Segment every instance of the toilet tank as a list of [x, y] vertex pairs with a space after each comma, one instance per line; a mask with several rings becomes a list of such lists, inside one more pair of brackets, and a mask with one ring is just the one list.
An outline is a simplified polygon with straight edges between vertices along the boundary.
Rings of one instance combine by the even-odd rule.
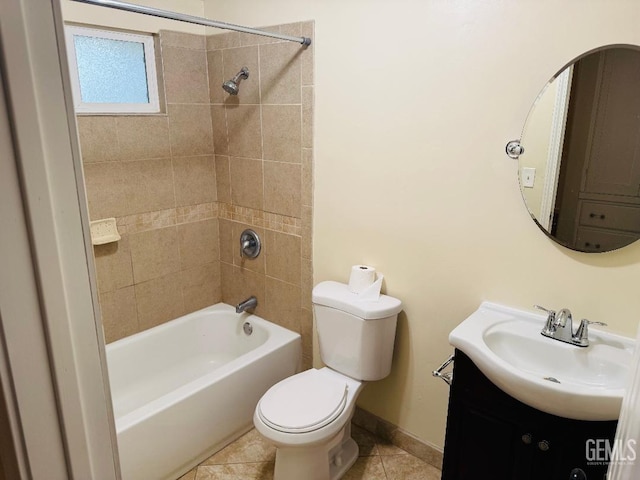
[[385, 378], [390, 372], [394, 345], [397, 316], [402, 308], [401, 300], [382, 294], [378, 301], [363, 300], [349, 290], [347, 285], [338, 282], [326, 281], [318, 284], [313, 290], [313, 303], [321, 357], [324, 363], [330, 368], [357, 380], [370, 381]]

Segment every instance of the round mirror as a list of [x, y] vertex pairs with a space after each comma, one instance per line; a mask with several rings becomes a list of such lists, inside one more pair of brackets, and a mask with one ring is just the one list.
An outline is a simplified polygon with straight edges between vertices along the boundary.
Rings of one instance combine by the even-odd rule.
[[545, 233], [562, 245], [582, 252], [605, 252], [626, 246], [640, 237], [640, 50], [632, 46], [615, 45], [595, 50], [582, 56], [558, 73], [545, 87], [536, 100], [527, 118], [521, 140], [524, 151], [518, 158], [520, 187], [526, 204], [534, 220]]

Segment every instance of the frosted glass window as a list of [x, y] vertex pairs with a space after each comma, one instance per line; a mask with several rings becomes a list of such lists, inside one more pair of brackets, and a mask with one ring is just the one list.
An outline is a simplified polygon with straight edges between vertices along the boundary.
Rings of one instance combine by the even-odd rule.
[[76, 109], [79, 112], [104, 113], [159, 112], [153, 45], [153, 38], [149, 35], [140, 35], [77, 27], [67, 27], [67, 42]]
[[75, 35], [74, 40], [80, 85], [81, 98], [84, 103], [148, 103], [148, 94], [144, 48], [143, 43], [106, 39]]

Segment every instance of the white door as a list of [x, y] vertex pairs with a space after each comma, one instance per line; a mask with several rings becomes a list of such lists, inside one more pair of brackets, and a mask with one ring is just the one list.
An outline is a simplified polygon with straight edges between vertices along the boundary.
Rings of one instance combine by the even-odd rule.
[[92, 280], [93, 265], [88, 238], [88, 219], [83, 187], [78, 187], [81, 170], [72, 104], [65, 96], [68, 72], [61, 64], [58, 48], [63, 37], [59, 0], [1, 0], [0, 5], [0, 62], [3, 66], [0, 93], [0, 457], [6, 479], [58, 480], [117, 479], [119, 470], [102, 335], [96, 312], [95, 284]]

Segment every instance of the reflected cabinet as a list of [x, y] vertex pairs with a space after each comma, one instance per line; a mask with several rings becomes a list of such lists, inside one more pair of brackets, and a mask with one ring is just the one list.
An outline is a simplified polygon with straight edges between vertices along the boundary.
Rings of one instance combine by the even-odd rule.
[[582, 251], [607, 251], [631, 243], [640, 233], [640, 98], [637, 94], [637, 87], [640, 82], [640, 55], [636, 50], [616, 48], [604, 50], [585, 57], [574, 65], [572, 84], [562, 162], [558, 195], [557, 238]]

